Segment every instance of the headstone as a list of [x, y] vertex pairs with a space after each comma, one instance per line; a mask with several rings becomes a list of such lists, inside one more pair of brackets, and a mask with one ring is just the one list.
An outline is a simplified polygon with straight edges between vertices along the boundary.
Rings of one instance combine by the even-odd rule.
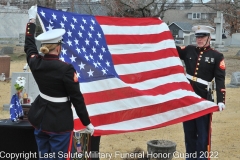
[[184, 44], [185, 46], [190, 45], [191, 45], [194, 40], [195, 37], [194, 34], [188, 34], [190, 35], [185, 35], [184, 38]]
[[233, 72], [232, 75], [230, 83], [230, 85], [240, 86], [240, 72]]
[[13, 54], [13, 47], [3, 47], [0, 52], [0, 55], [9, 54]]
[[240, 44], [240, 33], [236, 33], [232, 34], [231, 46], [239, 46]]
[[190, 45], [191, 41], [190, 40], [190, 36], [189, 35], [185, 35], [184, 38], [184, 46]]
[[20, 33], [19, 36], [19, 45], [23, 46], [25, 42], [25, 34], [24, 33]]
[[7, 55], [0, 55], [0, 74], [4, 73], [6, 78], [9, 78], [10, 70], [10, 65], [11, 57]]

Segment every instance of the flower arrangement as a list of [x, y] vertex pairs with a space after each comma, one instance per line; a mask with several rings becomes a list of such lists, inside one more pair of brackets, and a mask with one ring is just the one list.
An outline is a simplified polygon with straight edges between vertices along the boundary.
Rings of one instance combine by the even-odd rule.
[[16, 82], [14, 85], [14, 86], [17, 92], [18, 91], [22, 91], [24, 87], [26, 82], [26, 78], [24, 77], [17, 77]]

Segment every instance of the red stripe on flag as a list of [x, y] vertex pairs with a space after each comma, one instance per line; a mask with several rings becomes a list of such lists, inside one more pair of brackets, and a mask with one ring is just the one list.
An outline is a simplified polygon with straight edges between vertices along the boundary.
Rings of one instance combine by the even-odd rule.
[[123, 44], [142, 44], [153, 43], [157, 43], [166, 40], [171, 39], [172, 41], [172, 36], [169, 32], [171, 31], [165, 31], [160, 34], [156, 34], [142, 35], [109, 35], [105, 35], [106, 41], [108, 45]]
[[127, 64], [140, 62], [144, 62], [148, 61], [157, 60], [165, 58], [169, 58], [170, 56], [168, 55], [171, 55], [171, 57], [178, 57], [178, 54], [175, 48], [171, 48], [169, 49], [165, 49], [154, 52], [144, 52], [144, 51], [140, 53], [124, 54], [113, 54], [112, 57], [113, 61], [115, 65], [122, 64]]
[[117, 100], [134, 97], [142, 96], [146, 95], [150, 95], [154, 96], [166, 94], [172, 91], [180, 89], [191, 91], [192, 91], [192, 88], [188, 83], [184, 82], [178, 82], [180, 83], [174, 82], [176, 83], [171, 83], [159, 86], [152, 89], [144, 90], [139, 90], [132, 88], [128, 87], [115, 89], [104, 91], [92, 93], [85, 93], [84, 96], [85, 102], [87, 105], [106, 102]]
[[99, 16], [95, 16], [96, 19], [100, 25], [105, 25], [122, 26], [140, 26], [155, 25], [163, 23], [159, 18], [123, 18], [113, 17]]
[[121, 80], [125, 82], [125, 83], [132, 84], [140, 82], [147, 80], [161, 77], [170, 75], [172, 74], [183, 73], [184, 69], [180, 66], [174, 66], [170, 67], [161, 69], [138, 73], [125, 75], [120, 75]]
[[210, 113], [214, 112], [218, 110], [218, 107], [216, 106], [203, 110], [199, 111], [192, 114], [190, 114], [186, 116], [180, 117], [173, 120], [168, 121], [164, 123], [159, 124], [154, 126], [147, 127], [139, 129], [131, 130], [132, 131], [126, 130], [95, 130], [94, 133], [95, 136], [104, 135], [117, 134], [121, 133], [130, 132], [142, 131], [147, 130], [154, 129], [171, 125], [181, 122], [182, 122], [196, 118], [207, 114]]
[[[123, 121], [131, 120], [133, 119], [145, 117], [153, 115], [162, 113], [176, 109], [186, 106], [192, 105], [197, 103], [203, 101], [203, 99], [194, 97], [187, 96], [176, 100], [171, 100], [160, 104], [145, 106], [140, 107], [126, 110], [113, 112], [114, 113], [109, 113], [95, 116], [91, 116], [91, 120], [93, 121], [96, 126], [109, 124], [109, 119], [111, 123], [117, 123]], [[185, 110], [187, 111], [186, 107]], [[188, 100], [191, 99], [191, 101]]]

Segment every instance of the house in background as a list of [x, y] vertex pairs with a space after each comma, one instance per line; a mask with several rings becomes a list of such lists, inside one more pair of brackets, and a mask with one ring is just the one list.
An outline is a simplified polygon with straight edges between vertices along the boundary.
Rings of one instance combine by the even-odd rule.
[[204, 5], [200, 3], [193, 3], [191, 7], [186, 8], [182, 9], [171, 9], [166, 11], [164, 15], [163, 21], [169, 24], [170, 24], [169, 27], [173, 35], [174, 38], [179, 37], [183, 38], [185, 34], [189, 34], [192, 30], [192, 26], [201, 24], [204, 25], [208, 25], [214, 27], [214, 19], [217, 15], [217, 12], [211, 8], [207, 7]]
[[169, 26], [170, 31], [171, 31], [174, 38], [175, 39], [183, 39], [185, 35], [190, 35], [188, 34], [192, 33], [192, 26], [194, 26], [190, 23], [186, 22], [172, 22]]

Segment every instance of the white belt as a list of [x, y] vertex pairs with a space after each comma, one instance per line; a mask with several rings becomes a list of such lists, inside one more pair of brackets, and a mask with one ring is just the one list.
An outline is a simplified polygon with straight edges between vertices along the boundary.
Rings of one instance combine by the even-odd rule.
[[191, 80], [202, 84], [207, 85], [209, 84], [209, 82], [200, 78], [193, 76], [192, 76], [188, 74], [186, 74], [186, 77]]
[[68, 97], [51, 97], [44, 94], [40, 92], [39, 93], [42, 98], [52, 102], [67, 102], [68, 101]]

